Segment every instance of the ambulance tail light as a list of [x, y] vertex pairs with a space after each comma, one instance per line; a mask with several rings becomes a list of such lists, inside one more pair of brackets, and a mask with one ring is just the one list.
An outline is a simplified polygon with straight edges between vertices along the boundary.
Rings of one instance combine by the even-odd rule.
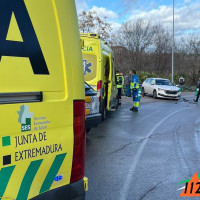
[[71, 180], [70, 182], [72, 183], [77, 181], [83, 178], [84, 177], [85, 161], [85, 148], [86, 144], [85, 121], [85, 101], [79, 100], [75, 100], [74, 103], [74, 146], [73, 160], [72, 167]]
[[97, 95], [99, 99], [99, 101], [101, 101], [102, 87], [102, 81], [100, 81], [102, 80], [98, 81], [97, 86]]

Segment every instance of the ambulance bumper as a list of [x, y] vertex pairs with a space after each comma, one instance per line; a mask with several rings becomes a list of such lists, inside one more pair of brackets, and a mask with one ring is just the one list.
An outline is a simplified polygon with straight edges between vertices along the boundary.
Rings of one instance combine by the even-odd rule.
[[36, 197], [31, 199], [32, 200], [85, 200], [85, 181], [83, 180], [81, 180], [74, 183], [58, 188], [48, 191]]
[[94, 114], [86, 116], [86, 124], [87, 128], [91, 128], [96, 126], [101, 122], [102, 116], [99, 112], [98, 114]]

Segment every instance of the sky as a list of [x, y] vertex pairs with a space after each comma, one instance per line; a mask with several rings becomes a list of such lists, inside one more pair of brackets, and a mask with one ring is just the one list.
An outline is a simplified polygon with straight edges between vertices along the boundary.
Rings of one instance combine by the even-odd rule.
[[[99, 16], [102, 17], [107, 16], [108, 20], [111, 24], [114, 31], [118, 29], [121, 25], [127, 21], [132, 20], [136, 20], [142, 18], [146, 20], [150, 20], [154, 24], [161, 23], [169, 32], [172, 31], [173, 4], [173, 0], [76, 0], [77, 11], [79, 15], [83, 10], [87, 11], [92, 10], [96, 11]], [[181, 36], [186, 35], [192, 33], [196, 34], [200, 33], [200, 0], [174, 0], [175, 4], [175, 36]]]

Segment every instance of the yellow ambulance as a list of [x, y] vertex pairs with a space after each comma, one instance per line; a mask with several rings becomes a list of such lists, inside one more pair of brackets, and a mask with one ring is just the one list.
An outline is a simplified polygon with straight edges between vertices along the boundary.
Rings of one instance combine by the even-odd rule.
[[87, 180], [84, 176], [85, 148], [85, 99], [84, 82], [81, 51], [75, 4], [74, 0], [70, 1], [62, 0], [57, 1], [53, 0], [0, 0], [0, 111], [0, 185], [0, 200], [66, 200], [85, 199], [85, 192], [87, 189]]
[[85, 81], [96, 90], [99, 98], [100, 104], [100, 111], [102, 115], [102, 119], [105, 119], [106, 115], [106, 112], [112, 110], [110, 109], [115, 108], [117, 107], [119, 102], [117, 89], [116, 84], [116, 80], [114, 64], [114, 58], [112, 49], [105, 43], [107, 42], [102, 41], [98, 35], [99, 34], [87, 33], [81, 33], [81, 37], [84, 41], [84, 47], [82, 50], [83, 55], [83, 59], [84, 73]]

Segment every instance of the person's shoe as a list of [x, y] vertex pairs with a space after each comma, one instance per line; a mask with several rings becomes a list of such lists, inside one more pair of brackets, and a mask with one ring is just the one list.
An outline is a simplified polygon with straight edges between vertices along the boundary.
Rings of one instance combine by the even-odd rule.
[[194, 100], [194, 102], [199, 102], [196, 100]]
[[138, 112], [138, 109], [135, 108], [131, 111]]
[[130, 108], [130, 110], [132, 111], [136, 108], [134, 107]]

